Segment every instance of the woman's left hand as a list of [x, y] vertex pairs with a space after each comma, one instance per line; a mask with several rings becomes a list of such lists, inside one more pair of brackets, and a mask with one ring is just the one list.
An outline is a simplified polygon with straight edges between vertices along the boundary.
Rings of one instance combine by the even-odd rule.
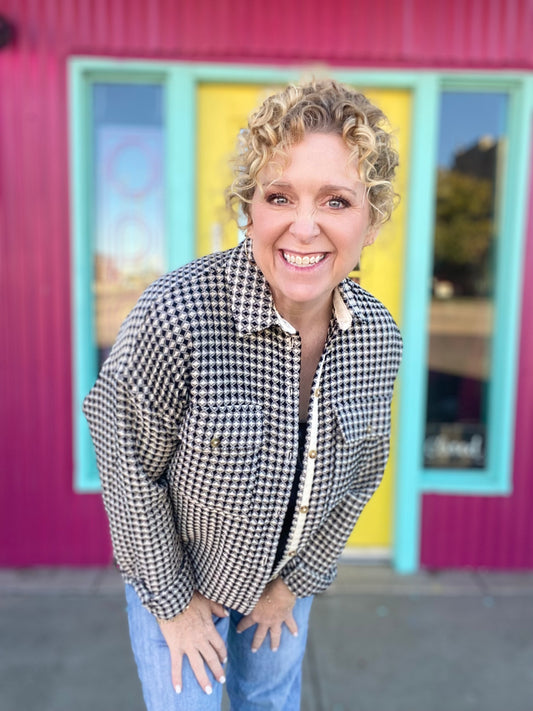
[[278, 650], [281, 638], [282, 625], [285, 623], [290, 632], [296, 637], [298, 633], [298, 628], [292, 613], [296, 598], [281, 578], [277, 578], [267, 585], [256, 606], [252, 612], [242, 618], [236, 628], [239, 633], [257, 624], [257, 628], [252, 641], [252, 652], [256, 652], [262, 644], [270, 631], [271, 648], [273, 652]]

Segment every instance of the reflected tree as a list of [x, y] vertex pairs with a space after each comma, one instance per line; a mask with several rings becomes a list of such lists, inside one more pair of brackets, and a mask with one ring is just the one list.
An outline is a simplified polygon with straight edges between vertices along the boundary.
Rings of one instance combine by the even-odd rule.
[[452, 281], [456, 295], [483, 296], [490, 294], [492, 279], [493, 210], [494, 186], [492, 180], [469, 175], [455, 170], [440, 170], [438, 175], [434, 255], [434, 276], [439, 280]]

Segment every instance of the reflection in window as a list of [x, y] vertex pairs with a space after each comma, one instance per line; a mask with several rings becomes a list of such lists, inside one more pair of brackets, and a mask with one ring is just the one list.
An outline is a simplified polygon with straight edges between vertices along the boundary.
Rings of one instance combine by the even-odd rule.
[[120, 325], [146, 286], [164, 271], [164, 187], [163, 164], [164, 146], [162, 89], [159, 85], [141, 84], [101, 84], [93, 84], [94, 188], [95, 212], [94, 269], [94, 301], [96, 336], [99, 368], [107, 356], [116, 338]]
[[439, 160], [434, 238], [432, 292], [429, 322], [429, 342], [424, 466], [430, 468], [482, 468], [486, 466], [488, 401], [490, 382], [495, 270], [497, 207], [499, 176], [504, 159], [507, 95], [495, 93], [445, 92], [442, 97], [439, 143]]

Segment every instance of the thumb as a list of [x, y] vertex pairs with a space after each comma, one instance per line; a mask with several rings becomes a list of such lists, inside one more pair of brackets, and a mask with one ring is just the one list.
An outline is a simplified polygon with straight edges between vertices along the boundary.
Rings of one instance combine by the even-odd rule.
[[223, 618], [229, 616], [229, 612], [225, 609], [223, 605], [210, 600], [210, 611], [217, 616]]

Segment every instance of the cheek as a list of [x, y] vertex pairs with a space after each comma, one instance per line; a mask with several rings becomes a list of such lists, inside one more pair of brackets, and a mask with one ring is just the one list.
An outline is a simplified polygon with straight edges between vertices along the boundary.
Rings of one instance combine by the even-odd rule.
[[283, 231], [287, 229], [287, 219], [282, 216], [262, 207], [257, 207], [251, 211], [252, 230], [252, 234], [256, 239], [266, 243], [275, 241]]

